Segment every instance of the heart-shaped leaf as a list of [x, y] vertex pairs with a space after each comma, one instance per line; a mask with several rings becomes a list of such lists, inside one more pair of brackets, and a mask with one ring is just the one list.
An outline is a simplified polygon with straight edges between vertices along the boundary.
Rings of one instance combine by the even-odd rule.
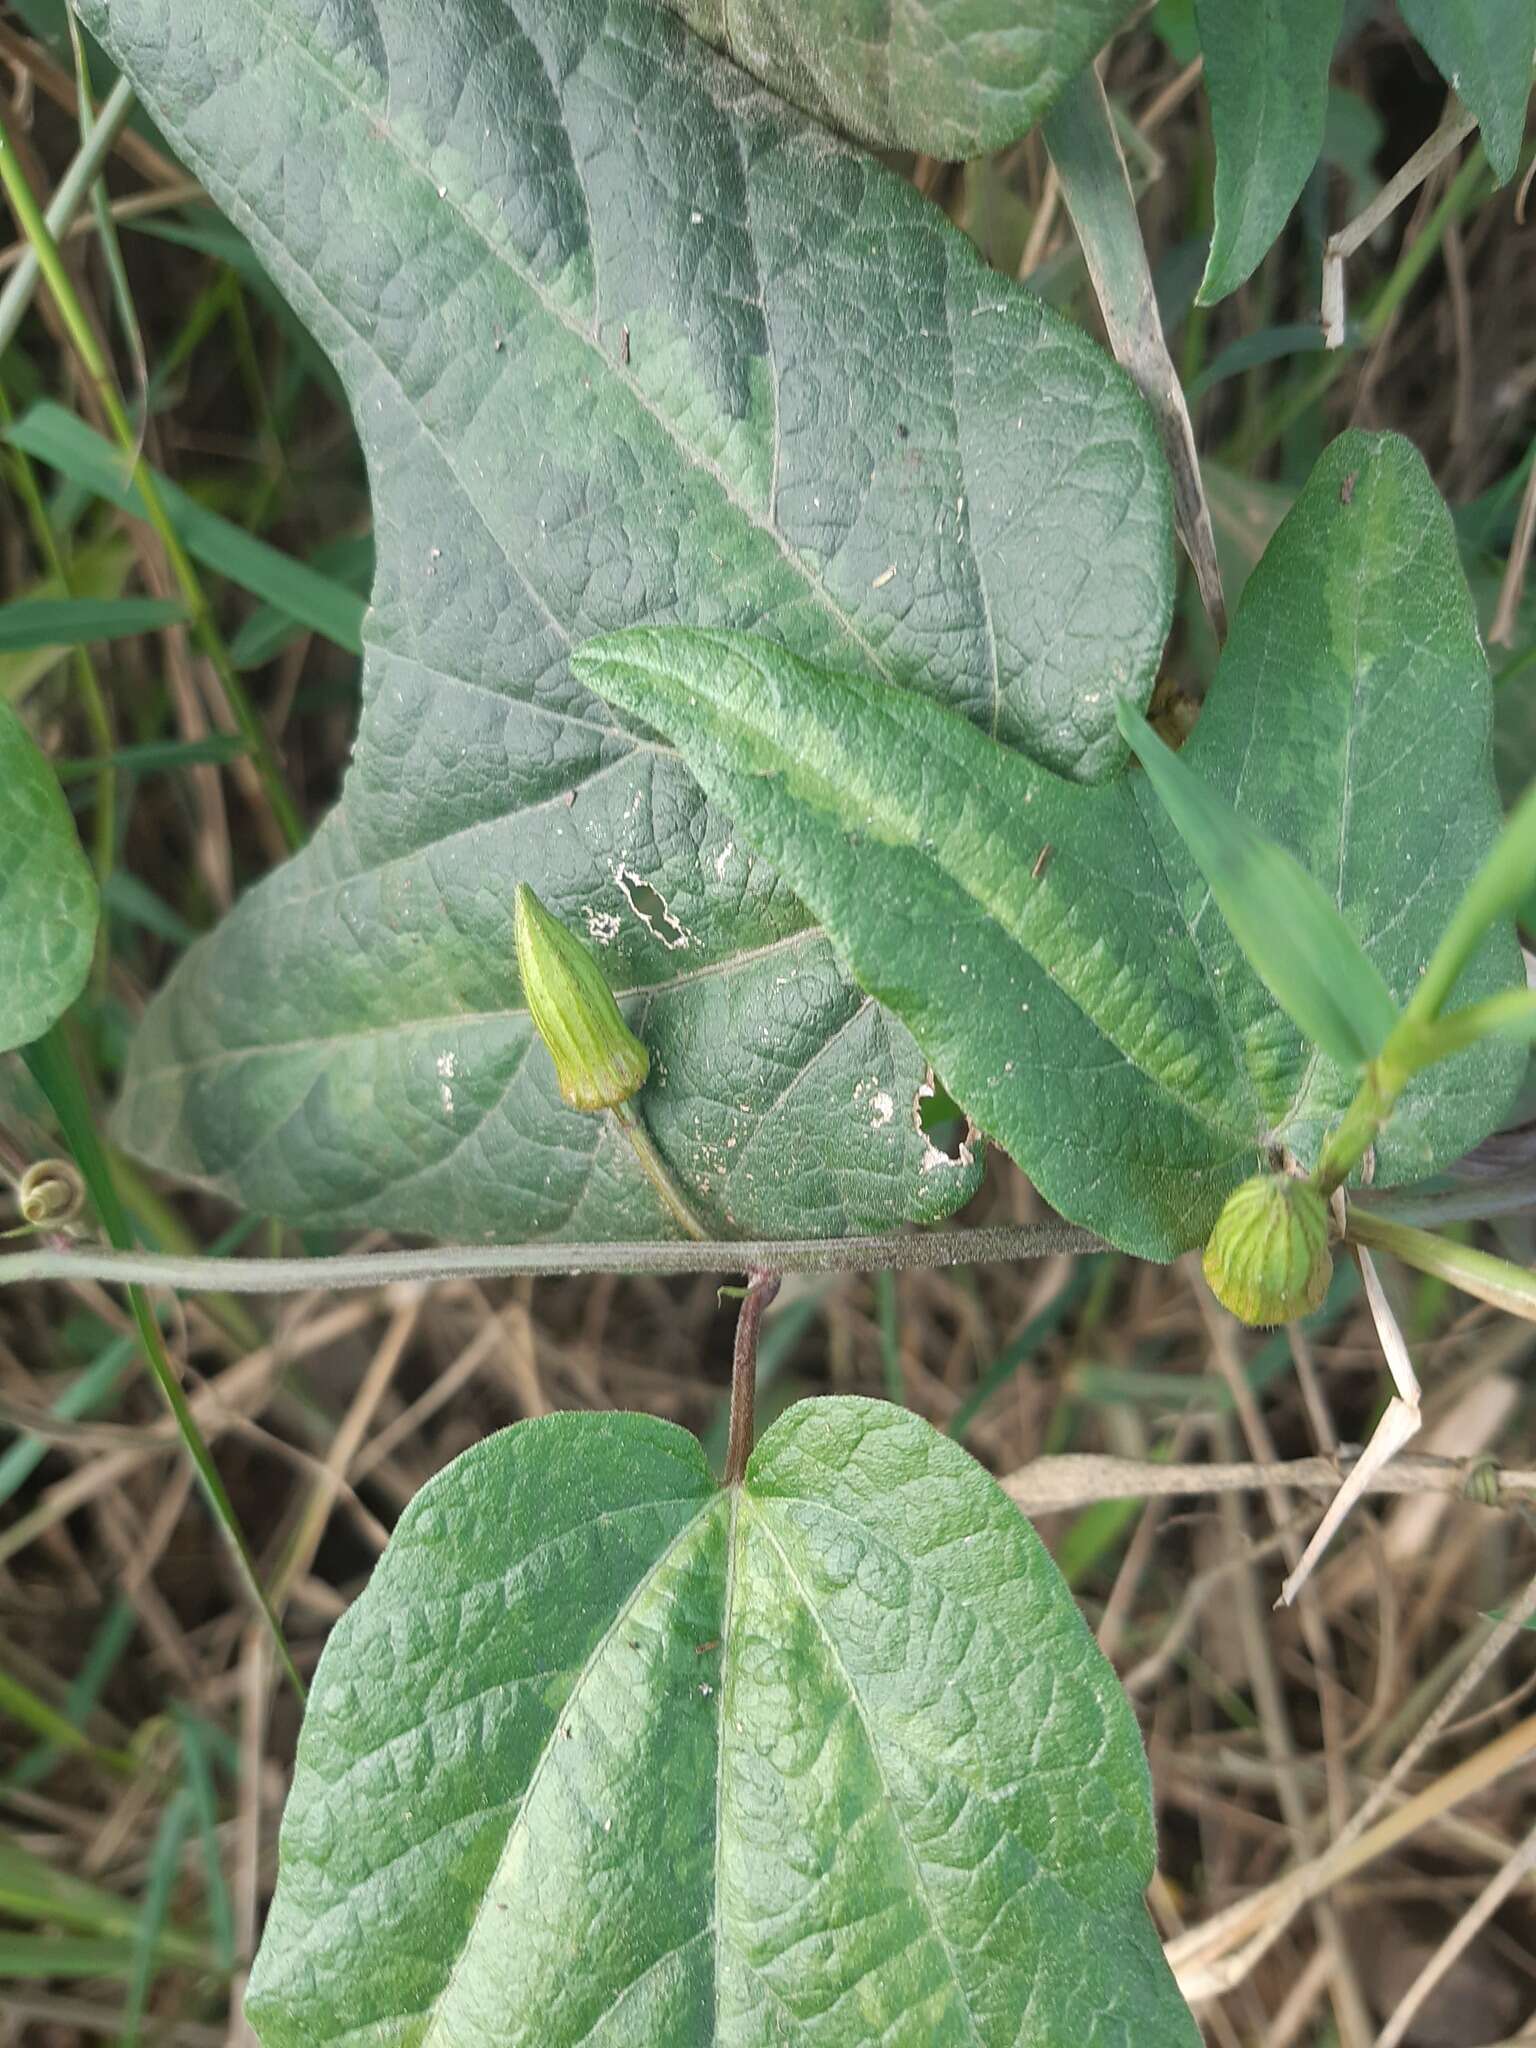
[[58, 780], [15, 713], [0, 701], [0, 1052], [26, 1044], [42, 1036], [78, 996], [89, 972], [99, 914], [98, 893]]
[[250, 1986], [247, 2009], [266, 2048], [349, 2043], [581, 2048], [948, 2048], [1194, 2048], [1199, 2037], [1164, 1964], [1141, 1895], [1154, 1867], [1148, 1776], [1131, 1710], [1038, 1539], [983, 1469], [917, 1417], [875, 1401], [829, 1398], [793, 1407], [760, 1442], [741, 1488], [718, 1489], [695, 1440], [673, 1425], [637, 1415], [561, 1415], [519, 1425], [469, 1450], [411, 1503], [367, 1590], [333, 1631], [315, 1680], [281, 1841], [279, 1887]]
[[855, 1230], [944, 1213], [975, 1184], [973, 1164], [946, 1160], [916, 1126], [924, 1064], [906, 1031], [846, 982], [822, 933], [666, 748], [623, 727], [569, 675], [571, 641], [638, 621], [751, 627], [813, 657], [940, 698], [1064, 772], [1093, 780], [1121, 765], [1114, 694], [1146, 701], [1169, 615], [1172, 570], [1167, 477], [1140, 397], [1085, 337], [981, 265], [964, 239], [904, 182], [786, 110], [649, 0], [394, 0], [296, 10], [284, 0], [85, 0], [81, 10], [335, 360], [350, 393], [373, 479], [380, 570], [366, 636], [365, 711], [344, 799], [309, 849], [251, 894], [185, 964], [148, 1014], [129, 1063], [118, 1131], [145, 1158], [292, 1219], [519, 1238], [663, 1236], [671, 1228], [645, 1177], [602, 1120], [564, 1109], [523, 1014], [512, 954], [513, 887], [528, 881], [557, 917], [605, 946], [605, 970], [653, 1058], [641, 1111], [690, 1202], [713, 1228], [768, 1235]]
[[[1092, 791], [1068, 786], [932, 703], [821, 670], [737, 636], [637, 631], [580, 654], [577, 673], [679, 742], [704, 784], [822, 917], [860, 983], [907, 1021], [958, 1102], [1013, 1154], [1067, 1217], [1144, 1256], [1167, 1257], [1204, 1240], [1229, 1189], [1282, 1147], [1310, 1166], [1358, 1078], [1307, 1043], [1249, 966], [1177, 832], [1140, 774]], [[1293, 853], [1334, 903], [1400, 1005], [1409, 995], [1498, 825], [1490, 762], [1490, 682], [1449, 519], [1419, 456], [1399, 438], [1346, 434], [1327, 452], [1248, 583], [1212, 696], [1186, 750], [1189, 765], [1258, 830]], [[1487, 1135], [1514, 1091], [1524, 1052], [1488, 1043], [1419, 1076], [1376, 1149], [1377, 1181], [1420, 1179]], [[1520, 984], [1519, 957], [1507, 924], [1491, 934], [1460, 982], [1462, 1000]]]
[[1119, 0], [931, 0], [921, 7], [892, 7], [889, 0], [842, 0], [830, 9], [824, 0], [666, 0], [695, 30], [788, 100], [821, 120], [887, 147], [909, 148], [947, 159], [970, 157], [1003, 147], [1026, 133], [1042, 117], [1059, 91], [1135, 8]]

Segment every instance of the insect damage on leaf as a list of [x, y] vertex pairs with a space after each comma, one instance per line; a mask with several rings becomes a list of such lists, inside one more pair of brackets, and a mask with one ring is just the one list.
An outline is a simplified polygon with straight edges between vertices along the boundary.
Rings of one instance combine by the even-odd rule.
[[[189, 953], [135, 1035], [116, 1126], [129, 1150], [290, 1221], [416, 1229], [447, 1237], [642, 1239], [667, 1227], [647, 1182], [565, 1106], [537, 1058], [512, 971], [510, 883], [526, 879], [567, 926], [586, 926], [653, 1054], [647, 1114], [658, 1147], [717, 1229], [767, 1235], [856, 1233], [946, 1215], [975, 1185], [974, 1171], [926, 1172], [926, 1143], [901, 1114], [878, 1126], [846, 1112], [866, 1074], [902, 1104], [925, 1067], [906, 1029], [849, 983], [806, 909], [706, 798], [675, 752], [609, 714], [571, 679], [567, 650], [586, 636], [646, 620], [708, 621], [770, 633], [792, 649], [933, 694], [1074, 778], [1102, 781], [1124, 757], [1102, 677], [1147, 694], [1172, 609], [1169, 485], [1149, 415], [1131, 384], [1080, 330], [995, 273], [908, 183], [809, 122], [646, 0], [504, 0], [492, 9], [406, 0], [306, 9], [303, 37], [265, 0], [85, 0], [81, 12], [335, 362], [352, 403], [371, 478], [378, 549], [358, 740], [340, 806], [307, 849]], [[434, 1059], [449, 1029], [463, 1058], [451, 1122], [441, 1116]]]

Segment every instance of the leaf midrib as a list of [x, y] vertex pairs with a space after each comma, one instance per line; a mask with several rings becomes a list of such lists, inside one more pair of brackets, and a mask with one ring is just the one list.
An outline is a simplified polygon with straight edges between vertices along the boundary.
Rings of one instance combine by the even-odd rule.
[[[237, 0], [314, 69], [321, 79], [366, 122], [371, 135], [390, 150], [407, 170], [430, 186], [434, 195], [532, 297], [545, 317], [555, 321], [587, 351], [655, 424], [687, 466], [711, 478], [731, 506], [749, 526], [771, 542], [784, 562], [860, 650], [874, 672], [890, 683], [896, 680], [853, 620], [780, 533], [745, 500], [725, 472], [703, 452], [688, 445], [667, 415], [650, 401], [636, 379], [600, 347], [596, 335], [554, 302], [535, 275], [509, 249], [498, 245], [467, 210], [451, 186], [443, 193], [429, 168], [407, 150], [387, 115], [369, 106], [331, 64], [273, 11], [261, 8], [252, 0]], [[332, 313], [393, 381], [422, 431], [429, 432], [417, 409], [409, 405], [397, 375], [331, 300], [325, 300]], [[568, 157], [589, 221], [588, 251], [593, 263], [595, 300], [596, 245], [590, 234], [590, 197], [573, 147]], [[291, 272], [294, 267], [290, 253], [262, 225], [261, 234], [281, 251], [284, 268]], [[570, 141], [561, 94], [551, 83], [563, 136]], [[519, 32], [537, 52], [537, 40], [513, 5]], [[550, 613], [550, 621], [568, 643], [571, 633]], [[250, 218], [250, 209], [240, 200], [238, 209]], [[508, 564], [525, 582], [509, 554]], [[474, 501], [459, 483], [467, 503]]]
[[740, 1481], [726, 1489], [729, 1501], [726, 1540], [726, 1572], [721, 1621], [722, 1665], [718, 1696], [715, 1802], [714, 1878], [712, 1903], [714, 2038], [719, 2040], [720, 2024], [721, 1951], [724, 1933], [721, 1874], [726, 1740], [736, 1663], [731, 1653], [735, 1595], [739, 1578], [738, 1550], [743, 1533], [741, 1507], [745, 1486]]
[[755, 1518], [776, 1554], [822, 1639], [844, 1685], [876, 1771], [885, 1802], [906, 1853], [915, 1886], [932, 1931], [942, 1952], [975, 2048], [985, 2048], [985, 2043], [962, 1978], [953, 1946], [939, 1916], [904, 1817], [890, 1787], [882, 1755], [866, 1715], [863, 1701], [843, 1658], [818, 1609], [778, 1539], [767, 1516], [754, 1504]]
[[[889, 815], [889, 828], [899, 835], [897, 843], [973, 903], [1004, 941], [1032, 964], [1120, 1062], [1175, 1105], [1179, 1111], [1233, 1149], [1230, 1156], [1237, 1157], [1257, 1143], [1257, 1132], [1229, 1122], [1221, 1106], [1197, 1102], [1137, 1057], [1101, 1022], [1016, 928], [1015, 908], [989, 876], [978, 879], [945, 852], [930, 848], [910, 828], [899, 800]], [[756, 726], [731, 704], [716, 700], [710, 709], [728, 735], [734, 731], [770, 748], [798, 776], [803, 800], [809, 784], [824, 792], [816, 806], [832, 829], [855, 829], [842, 822], [854, 796], [808, 767], [776, 733]], [[1246, 1062], [1240, 1057], [1233, 1038], [1233, 1078], [1243, 1085], [1255, 1110], [1261, 1108]], [[1219, 1015], [1225, 1016], [1223, 999], [1202, 951], [1190, 941]], [[1007, 754], [1035, 775], [1059, 783], [1069, 793], [1074, 786], [1021, 756]], [[888, 737], [896, 750], [908, 739], [897, 722]], [[1181, 915], [1177, 898], [1165, 875], [1165, 897], [1176, 915]], [[970, 733], [976, 733], [960, 715], [946, 710], [946, 715]], [[957, 758], [952, 764], [957, 774], [966, 775], [968, 764]], [[869, 803], [884, 803], [881, 791], [866, 792]], [[889, 706], [872, 704], [868, 706], [890, 720]], [[834, 950], [843, 950], [834, 936]]]
[[701, 1500], [698, 1512], [688, 1518], [643, 1572], [619, 1606], [580, 1668], [561, 1707], [554, 1713], [549, 1732], [523, 1788], [518, 1807], [497, 1858], [496, 1869], [473, 1916], [445, 1982], [431, 2005], [429, 2022], [417, 2048], [452, 2048], [452, 2043], [441, 2033], [444, 2017], [494, 1896], [497, 1881], [526, 1822], [537, 1787], [555, 1751], [562, 1730], [580, 1697], [583, 1686], [622, 1627], [678, 1551], [720, 1505], [721, 1495], [716, 1493]]

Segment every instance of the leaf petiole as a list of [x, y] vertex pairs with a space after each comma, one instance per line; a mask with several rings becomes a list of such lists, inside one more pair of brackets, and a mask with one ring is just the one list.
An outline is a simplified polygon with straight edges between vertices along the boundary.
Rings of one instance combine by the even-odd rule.
[[699, 1242], [707, 1241], [708, 1233], [681, 1193], [632, 1102], [626, 1101], [611, 1109], [610, 1114], [628, 1141], [647, 1178], [670, 1215], [687, 1237]]
[[1536, 1273], [1503, 1259], [1414, 1226], [1397, 1222], [1352, 1203], [1347, 1210], [1346, 1242], [1390, 1252], [1418, 1270], [1444, 1280], [1460, 1290], [1526, 1320], [1536, 1321]]

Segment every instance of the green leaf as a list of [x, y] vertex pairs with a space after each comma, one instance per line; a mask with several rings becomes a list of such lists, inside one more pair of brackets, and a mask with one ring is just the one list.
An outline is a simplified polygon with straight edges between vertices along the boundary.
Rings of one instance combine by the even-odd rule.
[[1255, 269], [1281, 232], [1322, 147], [1328, 100], [1328, 72], [1343, 19], [1343, 0], [1195, 0], [1216, 154], [1214, 231], [1198, 302], [1211, 305], [1236, 289]]
[[187, 619], [185, 609], [174, 601], [144, 598], [102, 600], [87, 598], [32, 598], [0, 606], [0, 653], [26, 652], [79, 645], [152, 632]]
[[1361, 1067], [1378, 1053], [1400, 1015], [1389, 990], [1333, 899], [1291, 853], [1256, 829], [1185, 764], [1131, 706], [1120, 705], [1121, 724], [1165, 810], [1205, 878], [1231, 933], [1275, 1000], [1311, 1041], [1344, 1067]]
[[1398, 0], [1402, 16], [1444, 78], [1479, 122], [1486, 154], [1500, 184], [1512, 178], [1517, 167], [1531, 87], [1533, 58], [1536, 54], [1536, 0]]
[[[932, 703], [822, 671], [736, 635], [635, 632], [583, 651], [575, 666], [606, 695], [677, 740], [707, 788], [823, 918], [859, 982], [906, 1020], [959, 1104], [1012, 1154], [1065, 1216], [1144, 1256], [1167, 1257], [1205, 1240], [1226, 1193], [1282, 1146], [1308, 1165], [1355, 1092], [1355, 1073], [1308, 1045], [1247, 964], [1190, 855], [1141, 775], [1087, 791], [1064, 784]], [[1213, 692], [1183, 758], [1258, 831], [1289, 849], [1330, 896], [1399, 1003], [1406, 1000], [1494, 835], [1497, 815], [1489, 762], [1490, 683], [1448, 516], [1417, 453], [1395, 437], [1346, 434], [1326, 453], [1247, 585]], [[1377, 1147], [1378, 1182], [1420, 1179], [1493, 1129], [1519, 1078], [1519, 1049], [1485, 1044], [1417, 1078]], [[1484, 943], [1461, 986], [1464, 998], [1520, 985], [1519, 958], [1507, 926]]]
[[1004, 147], [1022, 136], [1043, 116], [1064, 84], [1088, 62], [1134, 8], [1127, 0], [934, 0], [920, 7], [893, 7], [888, 0], [842, 0], [830, 10], [823, 0], [665, 0], [694, 30], [783, 97], [821, 121], [882, 146], [917, 150], [944, 159], [970, 158]]
[[693, 1437], [643, 1415], [560, 1415], [521, 1424], [474, 1447], [428, 1485], [407, 1510], [367, 1590], [333, 1631], [316, 1676], [281, 1838], [278, 1888], [246, 2005], [265, 2048], [492, 2042], [542, 2048], [789, 2048], [1011, 2048], [1022, 2036], [1044, 2048], [1194, 2048], [1199, 2037], [1166, 1969], [1142, 1900], [1154, 1856], [1147, 1770], [1131, 1711], [1038, 1538], [980, 1466], [909, 1412], [867, 1400], [822, 1399], [793, 1407], [758, 1444], [741, 1489], [719, 1490]]
[[15, 713], [0, 703], [0, 1052], [37, 1040], [70, 1007], [84, 985], [91, 963], [99, 914], [98, 892], [57, 778]]
[[[363, 601], [341, 584], [250, 535], [201, 503], [156, 471], [155, 482], [178, 538], [197, 560], [349, 651], [359, 651]], [[32, 406], [5, 434], [5, 438], [31, 456], [55, 468], [73, 482], [142, 519], [145, 515], [142, 499], [127, 470], [120, 449], [64, 409], [45, 401]]]
[[360, 732], [344, 800], [306, 852], [254, 892], [186, 962], [146, 1017], [131, 1056], [118, 1128], [132, 1150], [263, 1210], [335, 1228], [373, 1222], [461, 1238], [644, 1238], [672, 1228], [626, 1145], [559, 1102], [547, 1061], [532, 1059], [511, 945], [513, 885], [526, 881], [563, 922], [605, 944], [604, 967], [653, 1063], [640, 1111], [689, 1202], [716, 1231], [832, 1234], [945, 1214], [976, 1185], [974, 1159], [946, 1160], [916, 1127], [925, 1064], [906, 1031], [848, 983], [812, 920], [665, 747], [617, 721], [569, 675], [570, 642], [641, 620], [756, 628], [804, 654], [938, 697], [1068, 773], [1102, 778], [1124, 762], [1112, 697], [1148, 697], [1170, 611], [1172, 560], [1166, 474], [1143, 402], [1087, 338], [995, 273], [912, 187], [781, 107], [647, 0], [522, 0], [490, 11], [462, 0], [377, 0], [360, 35], [348, 9], [314, 9], [298, 37], [285, 10], [245, 0], [89, 0], [83, 11], [341, 368], [369, 457], [379, 550]]

